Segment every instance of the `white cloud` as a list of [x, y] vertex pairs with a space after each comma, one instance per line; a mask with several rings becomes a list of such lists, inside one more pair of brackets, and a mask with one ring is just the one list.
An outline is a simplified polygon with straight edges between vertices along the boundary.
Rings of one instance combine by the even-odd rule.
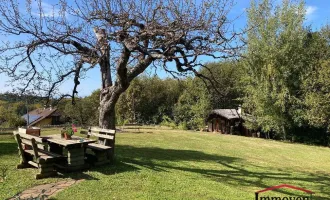
[[306, 6], [306, 15], [309, 16], [315, 13], [315, 12], [318, 8], [315, 6]]

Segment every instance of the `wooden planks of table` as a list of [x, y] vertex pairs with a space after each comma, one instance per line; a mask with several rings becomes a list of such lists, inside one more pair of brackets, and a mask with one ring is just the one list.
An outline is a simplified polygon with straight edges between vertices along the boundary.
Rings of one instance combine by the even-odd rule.
[[67, 156], [67, 163], [61, 165], [61, 164], [57, 165], [58, 167], [63, 169], [67, 171], [72, 171], [84, 169], [89, 167], [85, 162], [84, 157], [85, 159], [85, 148], [89, 143], [93, 143], [97, 141], [93, 140], [76, 136], [72, 136], [72, 139], [68, 140], [64, 139], [66, 138], [61, 138], [61, 134], [56, 134], [54, 135], [50, 135], [46, 137], [45, 137], [49, 145], [49, 151], [58, 154], [62, 155]]

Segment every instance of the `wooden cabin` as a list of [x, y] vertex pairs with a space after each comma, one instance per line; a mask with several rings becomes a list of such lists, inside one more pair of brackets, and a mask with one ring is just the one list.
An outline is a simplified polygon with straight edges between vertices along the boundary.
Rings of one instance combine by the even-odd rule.
[[250, 120], [253, 118], [250, 116], [241, 114], [241, 109], [239, 108], [237, 109], [216, 109], [211, 111], [206, 120], [208, 125], [208, 131], [211, 132], [218, 132], [224, 134], [230, 134], [247, 136], [252, 137], [260, 137], [260, 132], [258, 135], [258, 130], [253, 130], [249, 129], [246, 127], [244, 125], [245, 120]]
[[27, 123], [28, 121], [29, 126], [34, 126], [38, 127], [50, 125], [56, 125], [60, 124], [60, 119], [61, 113], [55, 108], [49, 107], [51, 108], [40, 108], [30, 111], [27, 116], [27, 114], [23, 115], [22, 117]]

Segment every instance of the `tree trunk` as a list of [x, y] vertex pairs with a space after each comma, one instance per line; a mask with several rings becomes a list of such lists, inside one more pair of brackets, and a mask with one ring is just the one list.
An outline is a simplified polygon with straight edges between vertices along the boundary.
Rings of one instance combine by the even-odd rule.
[[116, 67], [117, 74], [115, 83], [113, 85], [111, 76], [110, 55], [110, 47], [107, 41], [107, 34], [105, 29], [94, 28], [94, 32], [95, 32], [102, 55], [98, 63], [100, 67], [102, 83], [101, 88], [100, 96], [99, 117], [99, 127], [107, 129], [115, 129], [115, 106], [120, 96], [128, 87], [131, 80], [146, 69], [146, 67], [150, 65], [153, 60], [151, 57], [147, 59], [142, 60], [130, 74], [130, 77], [128, 77], [127, 66], [130, 56], [131, 52], [125, 47], [123, 51]]
[[286, 140], [287, 139], [287, 135], [285, 126], [283, 124], [282, 128], [283, 136], [283, 140]]
[[98, 44], [102, 53], [102, 57], [99, 62], [101, 77], [102, 84], [101, 85], [100, 99], [99, 112], [99, 127], [107, 129], [115, 129], [115, 105], [119, 97], [122, 92], [118, 90], [118, 86], [113, 86], [112, 81], [110, 67], [110, 47], [107, 41], [107, 37], [106, 30], [102, 29], [94, 28], [94, 31], [96, 35], [97, 41], [98, 39]]
[[115, 115], [115, 106], [121, 94], [126, 90], [128, 86], [124, 88], [119, 86], [111, 86], [110, 88], [106, 90], [102, 90], [100, 96], [99, 117], [99, 126], [100, 128], [111, 129], [115, 129], [115, 122], [116, 124]]
[[[111, 129], [115, 129], [115, 122], [116, 124], [115, 115], [115, 109], [107, 109], [105, 105], [100, 103], [99, 112], [99, 126], [100, 128]], [[115, 106], [114, 104], [113, 106]]]

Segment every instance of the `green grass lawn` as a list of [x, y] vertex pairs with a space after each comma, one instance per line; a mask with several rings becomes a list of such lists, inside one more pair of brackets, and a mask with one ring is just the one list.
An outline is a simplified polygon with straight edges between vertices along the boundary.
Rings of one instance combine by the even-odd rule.
[[[328, 148], [286, 143], [268, 140], [210, 133], [155, 129], [141, 129], [139, 133], [119, 133], [116, 137], [116, 163], [111, 166], [95, 167], [89, 171], [72, 173], [54, 178], [34, 180], [35, 169], [26, 169], [16, 170], [15, 166], [19, 161], [16, 144], [12, 136], [0, 136], [0, 165], [8, 165], [10, 168], [7, 179], [4, 183], [0, 183], [0, 199], [6, 199], [25, 189], [40, 184], [59, 181], [68, 178], [78, 179], [82, 178], [86, 180], [57, 194], [53, 199], [65, 200], [92, 199], [216, 199], [232, 200], [239, 199], [245, 200], [254, 198], [254, 192], [277, 184], [291, 184], [311, 190], [315, 192], [315, 199], [330, 199], [330, 149]], [[284, 196], [303, 195], [301, 193], [290, 190], [280, 190], [275, 192], [267, 193], [267, 195]], [[51, 129], [46, 131], [42, 129], [42, 134], [49, 134], [59, 131]]]

